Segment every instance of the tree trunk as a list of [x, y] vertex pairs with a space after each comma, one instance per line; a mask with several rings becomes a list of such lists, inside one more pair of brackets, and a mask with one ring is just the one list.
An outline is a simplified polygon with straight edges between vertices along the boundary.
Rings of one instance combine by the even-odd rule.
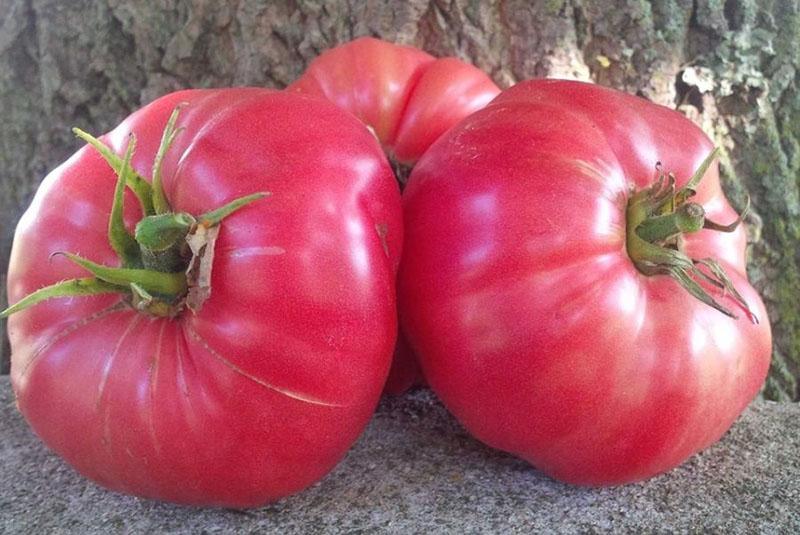
[[[800, 168], [800, 95], [797, 84], [800, 43], [800, 0], [685, 0], [521, 1], [415, 0], [404, 2], [372, 0], [364, 2], [162, 0], [158, 2], [127, 2], [123, 0], [0, 0], [0, 273], [0, 299], [5, 300], [5, 276], [14, 226], [42, 177], [81, 145], [69, 131], [75, 125], [94, 133], [105, 132], [136, 108], [160, 95], [179, 88], [242, 85], [281, 87], [295, 79], [318, 52], [363, 34], [421, 47], [434, 55], [456, 55], [488, 71], [502, 87], [526, 78], [549, 76], [591, 80], [628, 91], [680, 110], [700, 124], [723, 149], [724, 186], [733, 204], [741, 210], [749, 194], [754, 211], [748, 219], [751, 242], [750, 276], [768, 304], [775, 338], [773, 368], [764, 394], [772, 399], [797, 399], [800, 370], [800, 204], [797, 179]], [[9, 350], [4, 328], [0, 365], [7, 373]]]

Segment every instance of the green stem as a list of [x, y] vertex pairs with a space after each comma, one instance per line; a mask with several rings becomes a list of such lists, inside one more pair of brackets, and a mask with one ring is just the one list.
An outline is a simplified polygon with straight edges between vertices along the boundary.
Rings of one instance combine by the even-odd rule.
[[170, 273], [161, 272], [144, 269], [114, 268], [98, 264], [71, 253], [59, 253], [91, 273], [98, 279], [117, 285], [129, 288], [131, 283], [135, 283], [148, 292], [173, 298], [183, 295], [187, 288], [186, 276], [184, 272]]
[[[140, 204], [143, 215], [152, 215], [154, 212], [152, 201], [152, 190], [150, 184], [135, 171], [128, 174], [126, 180], [126, 184], [135, 194]], [[73, 133], [78, 137], [96, 149], [106, 161], [111, 168], [119, 175], [122, 167], [122, 159], [116, 154], [104, 143], [90, 134], [78, 128], [73, 128]]]
[[141, 247], [154, 251], [162, 251], [168, 249], [177, 241], [181, 241], [196, 222], [195, 218], [186, 213], [169, 213], [151, 216], [141, 219], [136, 226], [135, 239]]
[[654, 243], [667, 240], [680, 234], [696, 232], [703, 228], [705, 220], [705, 212], [702, 206], [696, 203], [686, 203], [673, 212], [668, 214], [648, 218], [638, 225], [635, 230], [639, 237], [647, 242]]
[[60, 297], [67, 297], [86, 296], [111, 293], [129, 293], [126, 288], [92, 277], [67, 280], [42, 288], [28, 295], [13, 305], [0, 312], [0, 318], [5, 318], [11, 315], [48, 299]]
[[159, 215], [150, 216], [141, 220], [136, 227], [136, 239], [141, 251], [143, 263], [145, 268], [166, 272], [184, 271], [188, 260], [191, 255], [185, 237], [196, 223], [195, 218], [186, 213], [167, 213]]
[[132, 235], [127, 231], [124, 221], [124, 195], [127, 178], [131, 171], [130, 163], [135, 147], [136, 142], [135, 137], [131, 134], [121, 167], [119, 171], [108, 226], [108, 238], [111, 246], [117, 254], [124, 267], [137, 267], [141, 265], [138, 244]]

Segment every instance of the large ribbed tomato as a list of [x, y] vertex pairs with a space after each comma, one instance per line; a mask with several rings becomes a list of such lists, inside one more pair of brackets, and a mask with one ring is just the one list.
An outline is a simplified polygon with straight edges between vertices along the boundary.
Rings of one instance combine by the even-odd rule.
[[[501, 91], [484, 72], [472, 65], [452, 57], [436, 58], [416, 48], [392, 43], [369, 37], [362, 37], [326, 51], [314, 60], [300, 78], [289, 86], [287, 90], [324, 98], [353, 114], [372, 129], [393, 162], [412, 167], [434, 141], [465, 117], [483, 107]], [[420, 378], [415, 356], [409, 350], [401, 331], [386, 386], [387, 393], [400, 394]], [[397, 168], [404, 175], [407, 169]]]
[[[168, 116], [180, 104], [176, 135], [160, 166], [165, 196], [173, 211], [197, 217], [241, 196], [265, 190], [270, 196], [251, 202], [222, 221], [213, 251], [203, 251], [211, 269], [210, 296], [191, 310], [181, 306], [181, 294], [164, 310], [149, 304], [146, 288], [126, 293], [124, 284], [109, 294], [49, 299], [12, 315], [7, 324], [12, 347], [12, 380], [20, 410], [43, 441], [86, 476], [117, 491], [185, 503], [251, 507], [300, 490], [322, 477], [341, 459], [372, 415], [389, 367], [396, 332], [395, 279], [402, 238], [399, 189], [379, 144], [362, 123], [329, 103], [293, 94], [256, 89], [186, 91], [168, 95], [137, 111], [102, 139], [121, 157], [131, 132], [138, 142], [131, 167], [148, 178]], [[38, 288], [89, 273], [58, 252], [76, 253], [99, 264], [120, 265], [107, 237], [116, 174], [93, 147], [85, 147], [47, 176], [17, 228], [7, 279], [11, 304]], [[130, 230], [143, 214], [132, 191], [126, 191], [125, 222]], [[151, 273], [153, 279], [182, 275], [173, 273]]]
[[[401, 321], [432, 388], [469, 431], [487, 444], [516, 454], [556, 478], [584, 485], [616, 484], [642, 479], [669, 469], [719, 439], [761, 387], [770, 363], [770, 326], [762, 302], [745, 277], [745, 230], [713, 224], [738, 219], [721, 191], [716, 164], [704, 169], [714, 146], [698, 127], [676, 112], [612, 90], [576, 82], [542, 80], [522, 83], [508, 90], [439, 139], [419, 161], [404, 192], [405, 246], [399, 281]], [[696, 172], [700, 182], [686, 185]]]

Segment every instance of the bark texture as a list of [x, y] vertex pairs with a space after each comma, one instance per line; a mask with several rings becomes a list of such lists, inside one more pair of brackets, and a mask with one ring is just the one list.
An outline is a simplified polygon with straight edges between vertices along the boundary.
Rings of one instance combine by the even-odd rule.
[[[590, 80], [629, 91], [684, 112], [706, 130], [724, 150], [722, 165], [726, 190], [735, 207], [742, 208], [748, 195], [752, 198], [750, 276], [768, 304], [775, 338], [774, 364], [764, 395], [774, 399], [797, 399], [800, 370], [800, 216], [800, 94], [797, 89], [800, 42], [800, 0], [596, 0], [473, 1], [467, 0], [356, 1], [178, 0], [135, 2], [120, 0], [0, 0], [0, 272], [5, 276], [13, 229], [43, 175], [80, 146], [69, 131], [74, 124], [94, 133], [111, 128], [134, 109], [160, 95], [179, 88], [242, 85], [281, 87], [294, 80], [320, 51], [360, 35], [371, 35], [420, 47], [436, 55], [455, 55], [488, 71], [502, 87], [530, 77], [553, 76]], [[7, 372], [9, 348], [3, 331], [0, 367]], [[0, 279], [0, 298], [5, 301], [5, 278]]]

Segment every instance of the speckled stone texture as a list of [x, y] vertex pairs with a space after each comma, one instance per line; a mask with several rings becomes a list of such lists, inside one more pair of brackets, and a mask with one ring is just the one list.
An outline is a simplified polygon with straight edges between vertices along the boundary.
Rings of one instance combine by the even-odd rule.
[[[134, 498], [105, 491], [75, 473], [36, 439], [16, 410], [7, 376], [0, 379], [0, 533], [251, 533], [523, 533], [546, 532], [572, 533], [621, 532], [652, 533], [800, 533], [800, 405], [760, 401], [751, 406], [719, 444], [694, 457], [674, 471], [644, 483], [609, 489], [576, 488], [553, 481], [518, 459], [486, 448], [468, 436], [428, 390], [418, 390], [404, 397], [385, 399], [364, 434], [346, 458], [326, 479], [300, 494], [264, 508], [248, 511], [188, 508]], [[781, 444], [772, 440], [775, 436], [786, 437]]]

